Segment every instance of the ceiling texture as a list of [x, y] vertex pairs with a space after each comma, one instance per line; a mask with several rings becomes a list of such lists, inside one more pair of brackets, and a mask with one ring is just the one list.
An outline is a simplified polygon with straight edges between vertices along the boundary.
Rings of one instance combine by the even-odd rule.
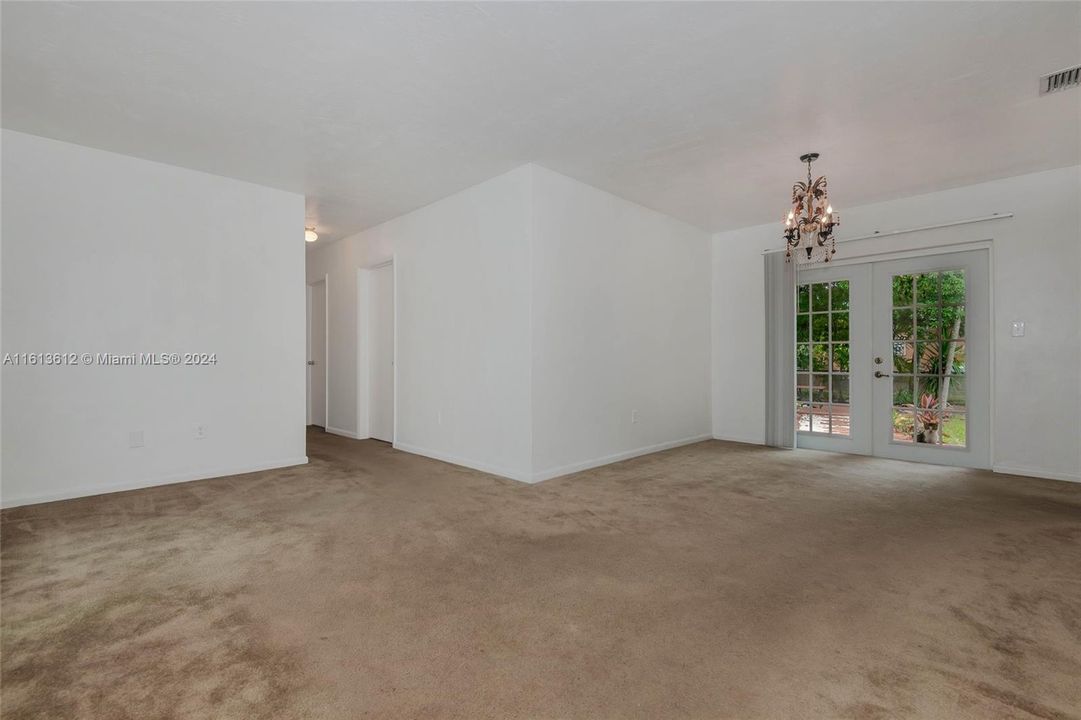
[[1038, 76], [1081, 63], [1081, 2], [631, 3], [8, 2], [2, 2], [2, 124], [8, 128], [299, 192], [306, 196], [308, 219], [328, 241], [352, 234], [531, 161], [713, 232], [780, 219], [794, 181], [805, 172], [798, 155], [818, 151], [838, 209], [1081, 162], [1081, 90], [1038, 96]]

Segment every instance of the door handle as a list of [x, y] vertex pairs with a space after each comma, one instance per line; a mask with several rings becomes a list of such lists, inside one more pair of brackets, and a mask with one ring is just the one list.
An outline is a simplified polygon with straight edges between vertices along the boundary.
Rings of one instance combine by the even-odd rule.
[[877, 370], [873, 373], [875, 378], [880, 378], [889, 377], [890, 375]]
[[313, 366], [317, 363], [313, 360], [308, 360], [307, 363], [309, 366]]

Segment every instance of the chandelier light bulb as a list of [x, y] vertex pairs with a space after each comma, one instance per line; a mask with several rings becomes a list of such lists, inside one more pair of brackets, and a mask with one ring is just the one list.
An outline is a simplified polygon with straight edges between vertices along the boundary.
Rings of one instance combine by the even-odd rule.
[[829, 205], [828, 207], [827, 205], [826, 214], [828, 215], [832, 214], [833, 210], [831, 205]]

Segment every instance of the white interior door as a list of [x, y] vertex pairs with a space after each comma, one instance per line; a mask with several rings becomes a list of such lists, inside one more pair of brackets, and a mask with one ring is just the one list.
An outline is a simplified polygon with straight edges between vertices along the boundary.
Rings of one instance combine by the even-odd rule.
[[873, 371], [874, 455], [939, 464], [986, 468], [991, 467], [990, 426], [990, 304], [988, 251], [978, 250], [873, 263]]
[[796, 347], [796, 402], [797, 446], [815, 449], [864, 454], [914, 461], [982, 468], [990, 467], [990, 320], [988, 251], [978, 250], [885, 261], [847, 264], [799, 271], [797, 282]]
[[327, 322], [326, 307], [326, 282], [322, 281], [308, 286], [308, 424], [326, 428], [326, 326]]
[[393, 265], [385, 265], [372, 271], [371, 277], [369, 315], [370, 341], [369, 372], [369, 434], [373, 438], [389, 442], [394, 441], [394, 274]]

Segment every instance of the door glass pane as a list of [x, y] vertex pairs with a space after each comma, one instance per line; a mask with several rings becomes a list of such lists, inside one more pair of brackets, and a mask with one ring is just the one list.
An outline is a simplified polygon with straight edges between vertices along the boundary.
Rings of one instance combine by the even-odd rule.
[[914, 337], [913, 324], [913, 309], [893, 309], [893, 336], [894, 340], [910, 340]]
[[899, 275], [893, 277], [892, 289], [893, 291], [893, 307], [907, 307], [913, 305], [913, 299], [914, 295], [913, 291], [914, 277], [911, 275]]
[[941, 343], [937, 342], [921, 342], [916, 344], [917, 354], [915, 366], [915, 372], [924, 373], [937, 374], [941, 366]]
[[913, 438], [914, 421], [913, 416], [913, 408], [910, 406], [906, 407], [898, 407], [893, 409], [893, 442], [913, 443]]
[[953, 271], [945, 271], [940, 274], [941, 280], [941, 301], [943, 305], [962, 305], [966, 302], [965, 279], [963, 270], [955, 270]]
[[848, 309], [849, 305], [849, 281], [845, 280], [835, 282], [831, 284], [831, 310], [836, 311], [843, 311]]
[[951, 414], [944, 422], [942, 434], [942, 444], [948, 446], [957, 446], [962, 447], [966, 446], [966, 416], [962, 412], [961, 414]]
[[922, 375], [917, 378], [916, 392], [914, 396], [920, 400], [917, 404], [921, 404], [925, 396], [937, 399], [938, 395], [940, 377], [937, 375]]
[[940, 390], [945, 400], [944, 406], [947, 411], [952, 412], [966, 412], [965, 379], [961, 376], [942, 376], [940, 383]]
[[831, 407], [831, 432], [833, 435], [850, 436], [850, 421], [849, 406], [846, 404], [833, 404]]
[[907, 406], [911, 407], [913, 404], [913, 380], [912, 376], [902, 375], [895, 375], [893, 379], [893, 406]]
[[940, 372], [947, 374], [958, 375], [964, 375], [966, 359], [965, 346], [964, 340], [951, 340], [942, 343], [943, 351], [942, 350], [943, 362]]
[[803, 284], [797, 288], [797, 300], [796, 363], [798, 372], [796, 394], [796, 425], [798, 431], [846, 436], [850, 433], [849, 388], [849, 297], [850, 283], [847, 279], [832, 282]]
[[946, 339], [963, 339], [965, 336], [964, 332], [965, 328], [965, 308], [962, 306], [949, 306], [942, 308], [942, 337]]
[[831, 402], [835, 404], [842, 404], [847, 405], [849, 401], [849, 380], [847, 375], [834, 374], [832, 378], [831, 395]]
[[917, 305], [936, 305], [940, 304], [939, 284], [939, 272], [919, 274], [915, 279], [915, 301]]
[[[799, 426], [799, 413], [809, 413], [811, 397], [811, 386], [810, 388], [811, 376], [807, 373], [797, 373], [796, 398], [797, 420], [797, 426]], [[809, 419], [805, 417], [803, 420], [805, 427], [801, 428], [809, 431]]]
[[941, 335], [941, 312], [939, 306], [932, 306], [930, 307], [921, 307], [916, 310], [916, 337], [919, 339], [938, 339]]
[[834, 343], [832, 346], [832, 360], [831, 371], [836, 372], [848, 373], [850, 369], [850, 352], [848, 343]]
[[831, 374], [830, 408], [831, 416], [831, 432], [835, 435], [848, 436], [850, 432], [850, 426], [851, 422], [849, 400], [850, 396], [849, 389], [849, 379], [847, 375], [839, 374]]
[[796, 367], [797, 371], [806, 371], [810, 370], [810, 346], [806, 344], [798, 344], [796, 350]]
[[849, 314], [846, 312], [837, 312], [835, 311], [831, 313], [831, 339], [834, 341], [847, 341], [849, 338]]
[[930, 444], [941, 444], [941, 423], [942, 417], [937, 404], [926, 402], [926, 396], [922, 396], [919, 404], [916, 409], [916, 424], [915, 431], [917, 443]]
[[941, 340], [939, 341], [921, 342], [917, 344], [917, 355], [916, 372], [922, 374], [965, 374], [965, 344], [963, 340]]
[[893, 369], [895, 373], [913, 373], [914, 343], [910, 342], [896, 341], [892, 343], [893, 353]]
[[[965, 327], [966, 280], [963, 270], [944, 270], [911, 276], [903, 275], [893, 276], [894, 322], [893, 338], [909, 341], [913, 336], [917, 342], [895, 342], [894, 346], [893, 441], [957, 447], [966, 447]], [[907, 289], [910, 284], [913, 290], [910, 298]], [[911, 304], [897, 307], [906, 301]]]

